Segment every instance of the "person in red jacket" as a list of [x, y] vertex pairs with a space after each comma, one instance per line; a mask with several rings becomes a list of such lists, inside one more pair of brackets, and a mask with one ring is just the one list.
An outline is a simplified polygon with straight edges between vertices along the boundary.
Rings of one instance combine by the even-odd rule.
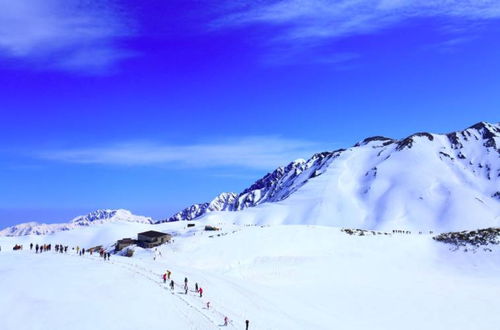
[[167, 273], [164, 273], [163, 276], [163, 282], [166, 283], [167, 277]]
[[203, 289], [200, 287], [198, 291], [199, 291], [200, 299], [202, 297], [203, 293]]

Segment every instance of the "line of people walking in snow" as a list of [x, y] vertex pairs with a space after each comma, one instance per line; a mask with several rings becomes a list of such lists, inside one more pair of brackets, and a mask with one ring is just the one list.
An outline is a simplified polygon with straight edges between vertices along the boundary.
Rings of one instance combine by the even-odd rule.
[[[392, 230], [392, 233], [395, 234], [412, 234], [412, 232], [408, 230]], [[424, 234], [424, 232], [423, 231], [419, 231], [419, 235]], [[433, 234], [433, 231], [429, 231], [429, 234]]]
[[[30, 243], [30, 250], [34, 249], [36, 254], [45, 252], [52, 251], [52, 244], [36, 244]], [[78, 246], [71, 248], [76, 251], [76, 253], [81, 256], [85, 255], [86, 252], [92, 255], [94, 251], [94, 248], [89, 249], [81, 248]], [[54, 249], [56, 253], [68, 253], [68, 247], [61, 244], [54, 245]], [[110, 260], [111, 253], [106, 251], [102, 247], [99, 251], [100, 256], [105, 260]], [[22, 250], [23, 245], [16, 244], [13, 248], [13, 250]]]
[[[174, 281], [171, 277], [172, 271], [168, 270], [162, 275], [163, 283], [166, 284], [167, 280], [170, 280], [169, 285], [171, 291], [175, 290], [175, 285], [176, 285]], [[198, 293], [200, 298], [204, 297], [202, 296], [204, 291], [202, 287], [201, 288], [197, 282], [195, 284], [195, 288], [194, 292]], [[184, 279], [184, 287], [183, 285], [184, 294], [187, 295], [189, 290], [188, 282], [188, 278], [186, 276]], [[229, 322], [229, 318], [226, 316], [224, 316], [223, 323], [224, 326], [228, 326]], [[209, 310], [211, 306], [211, 304], [209, 300], [206, 304], [206, 309]], [[249, 328], [249, 320], [245, 320], [246, 329], [248, 330]]]

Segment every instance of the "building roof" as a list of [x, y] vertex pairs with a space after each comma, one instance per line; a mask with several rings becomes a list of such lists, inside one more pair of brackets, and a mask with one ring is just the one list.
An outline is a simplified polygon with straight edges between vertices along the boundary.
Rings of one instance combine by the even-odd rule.
[[125, 243], [132, 242], [136, 242], [136, 240], [131, 238], [124, 238], [117, 241], [120, 243]]
[[137, 234], [139, 235], [148, 236], [146, 237], [155, 238], [165, 236], [170, 236], [170, 234], [165, 233], [151, 230], [149, 231], [144, 232]]

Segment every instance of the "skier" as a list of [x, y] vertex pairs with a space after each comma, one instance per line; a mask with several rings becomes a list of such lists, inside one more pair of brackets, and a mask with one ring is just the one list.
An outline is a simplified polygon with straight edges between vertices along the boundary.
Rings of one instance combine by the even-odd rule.
[[36, 252], [37, 254], [39, 250], [39, 246], [37, 243], [35, 247]]
[[203, 289], [200, 287], [198, 291], [200, 296], [201, 299], [203, 294]]
[[168, 279], [170, 279], [171, 273], [171, 271], [169, 270], [167, 270], [167, 275]]
[[108, 262], [110, 259], [110, 252], [108, 252], [107, 254]]
[[247, 320], [245, 321], [246, 327], [245, 329], [248, 330], [249, 328], [249, 320]]
[[173, 292], [174, 289], [174, 282], [172, 279], [170, 282], [170, 287]]
[[195, 291], [197, 291], [198, 293], [199, 289], [198, 283], [195, 283]]
[[30, 250], [34, 249], [33, 248], [33, 243], [30, 243]]
[[163, 275], [163, 283], [166, 283], [167, 278], [167, 274], [165, 272]]
[[207, 302], [207, 309], [210, 309], [210, 302]]
[[224, 318], [224, 326], [228, 326], [228, 318], [226, 315]]

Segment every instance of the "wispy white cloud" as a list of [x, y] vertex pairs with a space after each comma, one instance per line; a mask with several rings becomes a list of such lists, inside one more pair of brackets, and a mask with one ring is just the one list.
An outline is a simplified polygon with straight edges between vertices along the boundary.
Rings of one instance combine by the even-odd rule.
[[74, 148], [44, 151], [36, 156], [44, 159], [71, 163], [133, 166], [154, 165], [167, 165], [198, 168], [208, 168], [232, 166], [259, 169], [270, 169], [290, 162], [298, 158], [306, 158], [311, 156], [314, 152], [323, 151], [319, 144], [307, 141], [268, 136], [255, 136], [228, 140], [219, 142], [184, 145], [177, 145], [139, 142], [114, 144], [106, 146], [83, 148]]
[[22, 59], [37, 64], [41, 67], [52, 69], [57, 68], [65, 70], [88, 70], [92, 72], [108, 68], [117, 60], [131, 55], [117, 47], [117, 41], [121, 38], [131, 34], [131, 28], [114, 1], [49, 0], [26, 0], [20, 1], [0, 0], [0, 55], [13, 58]]
[[302, 43], [282, 43], [271, 45], [263, 60], [263, 63], [274, 66], [291, 65], [295, 64], [306, 65], [325, 64], [337, 68], [341, 68], [359, 58], [361, 54], [350, 52], [332, 51], [324, 48], [321, 42], [310, 42], [305, 45]]
[[453, 53], [457, 51], [462, 45], [469, 42], [474, 39], [474, 37], [468, 36], [466, 37], [455, 37], [441, 42], [430, 44], [425, 46], [424, 49], [432, 49], [436, 50], [441, 53]]
[[453, 17], [471, 20], [486, 20], [500, 18], [500, 1], [496, 0], [271, 0], [269, 1], [248, 1], [240, 2], [241, 6], [231, 6], [231, 12], [217, 21], [215, 25], [219, 27], [235, 26], [261, 23], [282, 26], [285, 32], [276, 39], [296, 42], [314, 39], [331, 39], [354, 35], [372, 33], [411, 18], [432, 17]]

